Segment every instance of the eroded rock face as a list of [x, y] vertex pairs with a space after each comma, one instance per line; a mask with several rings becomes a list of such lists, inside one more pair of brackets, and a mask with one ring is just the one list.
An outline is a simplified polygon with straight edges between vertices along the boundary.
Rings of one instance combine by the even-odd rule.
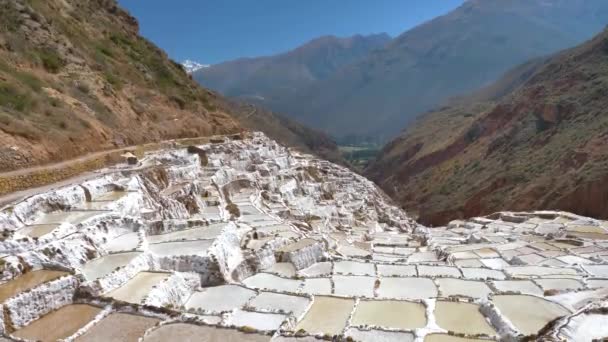
[[[4, 332], [26, 329], [28, 336], [52, 319], [47, 313], [73, 303], [105, 307], [90, 323], [65, 334], [69, 340], [86, 333], [112, 311], [134, 313], [178, 324], [183, 335], [200, 334], [201, 323], [214, 325], [204, 332], [220, 338], [236, 333], [233, 328], [273, 334], [275, 340], [331, 334], [371, 340], [384, 337], [404, 340], [440, 338], [449, 332], [464, 336], [511, 340], [542, 334], [551, 338], [579, 336], [586, 326], [605, 319], [604, 299], [608, 292], [608, 223], [563, 212], [502, 212], [432, 229], [418, 224], [390, 202], [374, 184], [340, 166], [289, 150], [257, 132], [240, 140], [227, 138], [197, 147], [197, 154], [178, 147], [146, 155], [138, 166], [125, 165], [98, 178], [31, 197], [0, 211], [0, 221], [8, 237], [0, 245], [3, 254], [0, 290]], [[57, 279], [33, 277], [39, 269], [62, 271]], [[164, 328], [156, 326], [137, 336], [162, 334]], [[124, 331], [136, 328], [125, 322]], [[267, 341], [270, 336], [250, 335]], [[404, 315], [385, 315], [396, 310]]]

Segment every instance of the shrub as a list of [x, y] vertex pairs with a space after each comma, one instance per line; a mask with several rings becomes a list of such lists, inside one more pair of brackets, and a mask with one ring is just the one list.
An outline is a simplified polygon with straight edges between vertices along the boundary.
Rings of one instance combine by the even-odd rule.
[[49, 48], [45, 48], [38, 51], [38, 56], [40, 59], [44, 68], [49, 72], [53, 73], [57, 73], [65, 66], [65, 62], [63, 60], [55, 50]]
[[22, 112], [32, 107], [33, 101], [30, 95], [26, 93], [20, 93], [14, 86], [6, 84], [0, 84], [0, 106], [2, 106]]

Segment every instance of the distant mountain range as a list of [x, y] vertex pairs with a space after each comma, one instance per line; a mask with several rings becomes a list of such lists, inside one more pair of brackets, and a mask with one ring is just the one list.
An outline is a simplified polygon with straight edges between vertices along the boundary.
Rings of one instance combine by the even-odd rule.
[[204, 85], [217, 90], [228, 96], [246, 98], [300, 120], [304, 123], [327, 131], [336, 137], [371, 136], [382, 140], [394, 135], [420, 113], [437, 107], [450, 97], [467, 92], [490, 83], [510, 68], [533, 58], [543, 56], [580, 43], [600, 31], [608, 21], [608, 1], [602, 0], [469, 0], [451, 12], [412, 29], [390, 41], [388, 35], [360, 36], [344, 39], [333, 37], [320, 38], [287, 53], [276, 56], [238, 60], [215, 65], [194, 73], [194, 78]]
[[598, 218], [608, 218], [608, 29], [592, 40], [572, 49], [566, 50], [548, 58], [533, 60], [508, 72], [499, 81], [468, 96], [459, 98], [449, 106], [422, 116], [397, 138], [390, 142], [382, 151], [375, 162], [366, 170], [366, 174], [378, 183], [404, 207], [412, 213], [418, 213], [422, 223], [437, 225], [456, 219], [488, 214], [500, 210], [560, 209]]
[[296, 98], [303, 89], [317, 82], [325, 80], [330, 77], [340, 68], [366, 57], [371, 51], [381, 48], [391, 40], [389, 35], [384, 33], [366, 36], [358, 35], [346, 38], [341, 38], [333, 36], [326, 36], [315, 39], [291, 51], [274, 56], [253, 58], [244, 58], [214, 65], [197, 71], [193, 76], [201, 84], [216, 90], [228, 96], [241, 98], [260, 103], [275, 110], [290, 108], [281, 106], [285, 98]]

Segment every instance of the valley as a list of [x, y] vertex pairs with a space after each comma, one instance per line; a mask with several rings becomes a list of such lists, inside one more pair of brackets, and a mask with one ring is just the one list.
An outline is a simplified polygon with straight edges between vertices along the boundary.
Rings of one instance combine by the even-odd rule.
[[[365, 2], [251, 3], [148, 2], [121, 0], [0, 0], [0, 341], [121, 341], [294, 342], [339, 341], [383, 342], [594, 341], [608, 338], [608, 28], [608, 4], [603, 0], [460, 0], [436, 2]], [[236, 54], [249, 57], [208, 64]]]

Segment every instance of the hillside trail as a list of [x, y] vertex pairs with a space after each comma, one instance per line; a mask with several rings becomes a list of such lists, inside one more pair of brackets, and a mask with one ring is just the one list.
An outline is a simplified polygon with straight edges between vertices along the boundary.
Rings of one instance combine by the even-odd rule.
[[[133, 146], [129, 146], [101, 151], [93, 152], [74, 158], [58, 162], [3, 172], [0, 172], [0, 178], [22, 176], [26, 176], [44, 171], [48, 172], [61, 169], [71, 165], [93, 160], [102, 156], [114, 153], [131, 152], [135, 149], [174, 143], [191, 139], [190, 137], [183, 139], [175, 139]], [[127, 170], [124, 168], [117, 169], [109, 166], [107, 169], [84, 172], [57, 182], [0, 195], [0, 209], [11, 203], [22, 200], [31, 196], [58, 188], [77, 183], [81, 183], [88, 180], [121, 170]], [[215, 139], [227, 137], [229, 135], [215, 135], [201, 138]], [[133, 168], [127, 168], [131, 170], [137, 169], [137, 167]]]

